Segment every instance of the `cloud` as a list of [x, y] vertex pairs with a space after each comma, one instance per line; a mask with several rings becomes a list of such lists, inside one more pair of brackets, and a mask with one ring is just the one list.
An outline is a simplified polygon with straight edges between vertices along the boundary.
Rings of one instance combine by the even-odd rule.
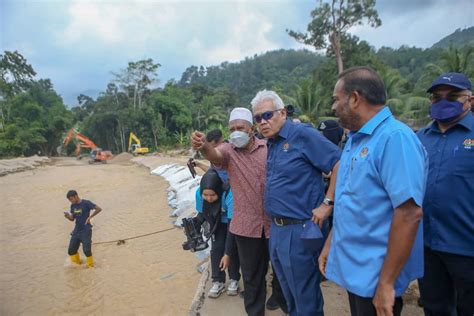
[[[126, 67], [128, 62], [149, 58], [163, 65], [158, 72], [162, 83], [172, 78], [179, 79], [183, 71], [191, 65], [215, 65], [227, 61], [239, 61], [254, 55], [281, 48], [312, 48], [297, 42], [286, 33], [286, 28], [304, 32], [311, 19], [310, 12], [317, 6], [317, 1], [265, 0], [181, 0], [125, 0], [101, 1], [0, 0], [0, 21], [2, 29], [0, 43], [2, 50], [19, 50], [38, 73], [38, 77], [51, 78], [60, 93], [68, 95], [91, 89], [103, 90], [112, 78], [111, 71], [116, 72]], [[470, 0], [378, 0], [376, 5], [383, 24], [377, 30], [363, 25], [349, 30], [377, 48], [383, 46], [398, 47], [404, 44], [428, 47], [458, 28], [473, 25], [474, 2]]]
[[[447, 1], [443, 0], [433, 1], [429, 0], [413, 1], [409, 0], [391, 1], [386, 0], [377, 3], [376, 8], [382, 21], [382, 25], [374, 29], [367, 25], [356, 26], [350, 29], [350, 33], [354, 34], [367, 41], [372, 45], [378, 48], [385, 46], [397, 48], [403, 45], [414, 46], [424, 48], [430, 47], [442, 38], [452, 33], [459, 28], [469, 27], [474, 25], [474, 2], [470, 0], [453, 0]], [[459, 10], [456, 8], [464, 8]]]

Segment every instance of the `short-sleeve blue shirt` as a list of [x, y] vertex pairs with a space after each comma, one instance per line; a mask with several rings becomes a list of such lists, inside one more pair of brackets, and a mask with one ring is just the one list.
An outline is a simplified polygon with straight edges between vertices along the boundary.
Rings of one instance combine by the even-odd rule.
[[90, 224], [86, 224], [86, 220], [90, 215], [90, 211], [96, 207], [94, 203], [90, 201], [85, 199], [81, 199], [81, 201], [77, 204], [71, 204], [70, 208], [70, 212], [73, 217], [75, 221], [75, 227], [72, 233], [78, 233], [86, 230], [90, 230], [93, 226]]
[[306, 220], [312, 218], [312, 210], [321, 204], [324, 197], [324, 184], [322, 174], [330, 172], [339, 159], [341, 152], [339, 148], [328, 140], [312, 127], [308, 125], [286, 121], [276, 137], [268, 140], [267, 174], [264, 197], [264, 203], [265, 211], [272, 217], [281, 217], [302, 220]]
[[[222, 196], [223, 201], [222, 206], [223, 211], [221, 217], [221, 222], [224, 223], [228, 223], [228, 221], [232, 219], [233, 207], [233, 195], [231, 189], [228, 189], [230, 190], [224, 192]], [[196, 210], [200, 213], [202, 213], [203, 207], [203, 199], [200, 191], [200, 187], [198, 187], [195, 194], [196, 208]]]
[[444, 133], [439, 130], [437, 123], [433, 123], [416, 133], [427, 150], [429, 157], [429, 170], [426, 195], [423, 203], [424, 219], [424, 241], [426, 246], [434, 250], [474, 257], [474, 116], [469, 112], [463, 119]]
[[[427, 173], [427, 155], [422, 145], [413, 131], [393, 117], [389, 108], [385, 107], [374, 116], [357, 133], [351, 133], [342, 153], [336, 184], [333, 230], [333, 235], [326, 269], [327, 277], [342, 287], [355, 294], [364, 297], [374, 297], [381, 270], [387, 251], [390, 228], [395, 208], [412, 198], [418, 206], [422, 205]], [[396, 295], [400, 296], [406, 289], [410, 281], [423, 276], [423, 256], [422, 223], [417, 233], [410, 256], [395, 282]]]

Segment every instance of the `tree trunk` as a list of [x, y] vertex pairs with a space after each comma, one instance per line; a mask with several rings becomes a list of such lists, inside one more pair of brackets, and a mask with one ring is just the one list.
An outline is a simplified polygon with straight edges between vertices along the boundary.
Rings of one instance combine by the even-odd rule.
[[5, 132], [5, 128], [6, 122], [4, 114], [3, 108], [4, 107], [0, 106], [0, 113], [1, 117], [0, 128], [1, 129], [4, 134]]
[[334, 33], [330, 36], [330, 41], [334, 52], [335, 54], [338, 70], [338, 74], [342, 73], [344, 69], [343, 68], [343, 62], [342, 58], [341, 49], [340, 37], [338, 34]]
[[138, 90], [137, 84], [135, 84], [134, 89], [133, 104], [133, 108], [136, 109], [137, 97], [137, 91], [138, 93], [137, 89]]
[[157, 150], [158, 146], [157, 137], [157, 132], [156, 128], [152, 122], [152, 131], [154, 143], [154, 146]]

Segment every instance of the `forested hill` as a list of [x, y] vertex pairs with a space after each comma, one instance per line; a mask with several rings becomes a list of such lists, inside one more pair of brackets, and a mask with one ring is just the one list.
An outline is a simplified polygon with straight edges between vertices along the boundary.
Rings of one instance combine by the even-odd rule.
[[195, 84], [201, 84], [212, 89], [227, 88], [234, 92], [238, 95], [239, 99], [242, 104], [248, 104], [258, 90], [271, 87], [277, 90], [287, 92], [293, 90], [296, 83], [300, 82], [304, 78], [308, 78], [326, 57], [320, 55], [307, 50], [282, 50], [268, 52], [261, 55], [255, 55], [237, 63], [224, 62], [217, 66], [203, 67], [192, 66], [187, 68], [180, 79], [179, 84], [182, 88], [188, 86]]
[[[306, 50], [286, 50], [283, 49], [249, 57], [237, 63], [224, 62], [219, 65], [206, 67], [192, 65], [183, 72], [177, 85], [184, 88], [199, 84], [211, 89], [227, 88], [237, 95], [240, 104], [248, 104], [257, 91], [264, 88], [271, 88], [286, 94], [291, 94], [297, 84], [312, 76], [318, 68], [323, 67], [329, 57]], [[380, 69], [379, 62], [397, 70], [405, 77], [412, 88], [426, 71], [426, 66], [438, 62], [444, 50], [450, 47], [456, 49], [468, 46], [474, 46], [474, 27], [463, 29], [459, 29], [439, 41], [430, 48], [425, 49], [414, 47], [402, 46], [397, 49], [386, 47], [376, 50], [367, 43], [353, 36], [346, 39], [346, 59], [349, 65], [359, 65], [365, 62], [373, 62], [372, 67]], [[327, 72], [326, 76], [333, 75]], [[320, 71], [322, 75], [324, 71]]]
[[[333, 52], [329, 51], [324, 55], [306, 50], [277, 50], [247, 58], [237, 63], [223, 62], [219, 65], [207, 67], [199, 66], [189, 66], [178, 81], [170, 80], [161, 88], [154, 85], [160, 78], [159, 63], [150, 58], [129, 62], [127, 67], [115, 73], [107, 88], [96, 96], [78, 95], [78, 106], [68, 110], [49, 79], [39, 79], [33, 66], [18, 52], [5, 51], [0, 56], [0, 158], [33, 154], [38, 152], [54, 156], [67, 130], [74, 128], [91, 139], [100, 147], [117, 153], [128, 150], [128, 139], [130, 132], [138, 135], [143, 144], [153, 150], [166, 147], [185, 146], [189, 145], [189, 135], [192, 130], [208, 131], [214, 127], [229, 133], [225, 126], [230, 110], [238, 105], [248, 107], [256, 92], [265, 88], [277, 91], [285, 103], [295, 105], [299, 119], [316, 125], [321, 120], [334, 115], [331, 109], [333, 91], [338, 72]], [[461, 72], [474, 79], [474, 45], [458, 47], [452, 45], [447, 48], [420, 48], [403, 46], [398, 49], [383, 47], [376, 51], [368, 42], [347, 34], [341, 40], [341, 52], [345, 68], [364, 65], [374, 68], [380, 75], [385, 84], [388, 97], [387, 103], [396, 116], [416, 129], [430, 121], [428, 114], [429, 102], [425, 90], [437, 76], [448, 71]], [[455, 34], [467, 34], [459, 30], [451, 37], [464, 38]], [[74, 151], [74, 145], [70, 143], [69, 152]]]
[[453, 33], [449, 35], [442, 39], [438, 42], [433, 45], [432, 48], [447, 48], [451, 45], [457, 47], [470, 46], [474, 46], [474, 26], [464, 29], [458, 29]]

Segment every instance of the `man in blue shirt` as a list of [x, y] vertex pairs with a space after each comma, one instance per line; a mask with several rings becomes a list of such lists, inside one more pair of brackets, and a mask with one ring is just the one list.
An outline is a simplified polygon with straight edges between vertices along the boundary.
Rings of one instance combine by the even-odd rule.
[[329, 236], [319, 259], [320, 270], [330, 279], [348, 291], [351, 314], [356, 316], [385, 315], [400, 315], [403, 304], [401, 297], [410, 282], [422, 276], [423, 268], [422, 229], [420, 223], [422, 219], [422, 204], [425, 187], [427, 170], [425, 150], [416, 136], [408, 127], [394, 118], [389, 108], [385, 106], [386, 96], [384, 84], [376, 72], [367, 67], [356, 67], [348, 69], [340, 74], [333, 93], [333, 110], [339, 118], [342, 126], [350, 130], [349, 138], [343, 150], [336, 185], [333, 228]]
[[272, 219], [270, 234], [269, 249], [273, 268], [278, 278], [287, 303], [289, 315], [323, 315], [323, 300], [320, 288], [321, 276], [317, 268], [317, 258], [323, 241], [313, 240], [307, 243], [302, 240], [306, 230], [315, 229], [312, 217], [320, 225], [331, 214], [334, 191], [334, 183], [331, 184], [325, 199], [322, 173], [337, 172], [337, 164], [340, 154], [340, 149], [329, 141], [313, 128], [305, 124], [294, 123], [287, 119], [287, 114], [281, 99], [275, 92], [263, 90], [259, 92], [252, 101], [253, 115], [260, 131], [268, 140], [267, 176], [265, 185], [264, 202], [265, 211]]
[[463, 73], [445, 73], [437, 78], [428, 90], [431, 102], [430, 115], [435, 121], [419, 131], [417, 135], [429, 153], [429, 170], [426, 195], [423, 203], [424, 217], [425, 273], [420, 282], [421, 298], [426, 315], [457, 315], [474, 315], [474, 119], [470, 110], [474, 101], [471, 82]]
[[[67, 192], [67, 198], [71, 203], [70, 212], [64, 212], [64, 216], [71, 221], [75, 221], [75, 227], [71, 234], [70, 243], [68, 249], [68, 253], [72, 262], [77, 264], [81, 264], [80, 257], [78, 251], [80, 245], [82, 242], [84, 253], [86, 257], [86, 262], [88, 267], [92, 267], [94, 266], [91, 248], [92, 242], [92, 228], [91, 219], [103, 210], [100, 207], [89, 200], [81, 199], [80, 198], [75, 190], [71, 190]], [[93, 214], [89, 214], [91, 210], [94, 210]]]

